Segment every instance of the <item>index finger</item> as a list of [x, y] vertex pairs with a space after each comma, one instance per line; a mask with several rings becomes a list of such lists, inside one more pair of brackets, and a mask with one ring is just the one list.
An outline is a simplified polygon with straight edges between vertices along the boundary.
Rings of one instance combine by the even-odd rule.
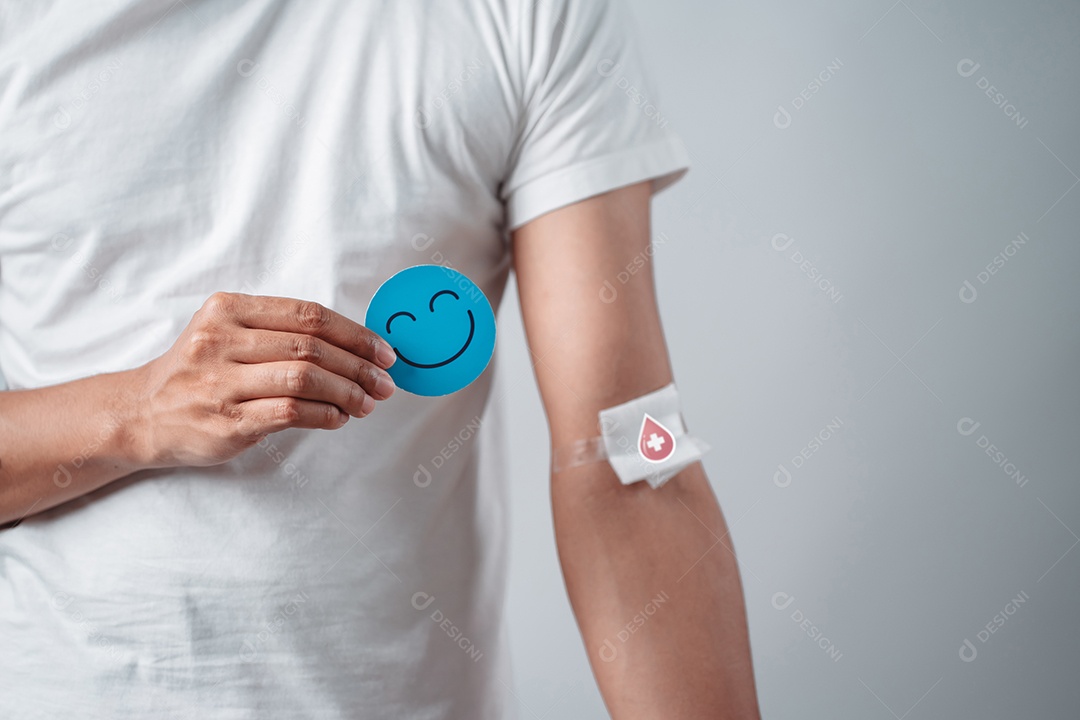
[[282, 297], [248, 295], [237, 293], [215, 293], [207, 302], [207, 306], [222, 313], [244, 326], [250, 328], [307, 334], [322, 339], [358, 356], [374, 362], [382, 368], [389, 368], [396, 359], [396, 352], [376, 334], [364, 326], [316, 302]]

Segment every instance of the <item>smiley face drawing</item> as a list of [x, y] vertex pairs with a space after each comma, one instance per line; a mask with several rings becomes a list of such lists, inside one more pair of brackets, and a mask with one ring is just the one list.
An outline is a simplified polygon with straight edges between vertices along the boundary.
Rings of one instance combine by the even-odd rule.
[[488, 365], [494, 350], [496, 334], [495, 318], [490, 303], [479, 288], [467, 277], [456, 270], [438, 265], [420, 265], [407, 268], [393, 275], [380, 286], [369, 303], [364, 324], [389, 343], [398, 358], [388, 371], [399, 388], [423, 396], [443, 396], [464, 388], [476, 379]]

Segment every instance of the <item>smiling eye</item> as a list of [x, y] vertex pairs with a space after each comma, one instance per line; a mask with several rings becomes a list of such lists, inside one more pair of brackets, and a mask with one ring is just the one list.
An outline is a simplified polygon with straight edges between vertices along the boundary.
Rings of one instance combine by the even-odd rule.
[[396, 318], [400, 316], [406, 316], [415, 322], [416, 320], [415, 316], [408, 312], [404, 311], [399, 312], [395, 313], [388, 318], [386, 325], [386, 331], [388, 334], [392, 332], [390, 326], [392, 321]]
[[435, 299], [442, 295], [447, 294], [452, 296], [456, 299], [460, 299], [458, 295], [451, 290], [443, 290], [434, 294], [431, 298], [429, 304], [429, 310], [434, 313], [434, 305]]

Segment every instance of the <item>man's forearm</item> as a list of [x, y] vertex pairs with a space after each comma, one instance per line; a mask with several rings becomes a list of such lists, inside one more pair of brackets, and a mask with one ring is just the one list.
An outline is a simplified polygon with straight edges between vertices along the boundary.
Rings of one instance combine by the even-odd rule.
[[372, 331], [317, 303], [295, 299], [219, 292], [210, 296], [167, 352], [139, 368], [35, 390], [0, 392], [0, 524], [8, 523], [92, 491], [113, 480], [143, 468], [212, 465], [229, 461], [271, 433], [291, 428], [339, 429], [352, 417], [367, 417], [378, 401], [390, 397], [396, 388], [386, 370], [396, 359], [393, 349]]
[[0, 524], [5, 524], [45, 510], [90, 492], [139, 468], [131, 459], [130, 417], [131, 373], [111, 373], [38, 389], [0, 392]]
[[744, 603], [738, 568], [724, 519], [700, 464], [690, 466], [657, 491], [642, 482], [623, 487], [606, 463], [596, 463], [557, 473], [552, 481], [555, 528], [561, 563], [570, 597], [598, 683], [612, 716], [617, 720], [636, 718], [759, 718], [751, 662]]

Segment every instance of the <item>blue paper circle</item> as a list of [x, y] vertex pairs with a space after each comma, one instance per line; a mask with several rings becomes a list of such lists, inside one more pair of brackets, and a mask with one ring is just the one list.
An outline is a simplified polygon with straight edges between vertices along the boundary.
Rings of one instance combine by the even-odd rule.
[[400, 271], [384, 282], [372, 297], [367, 310], [365, 324], [389, 343], [397, 355], [397, 361], [387, 370], [399, 388], [420, 396], [441, 396], [460, 390], [475, 380], [488, 365], [494, 350], [496, 334], [495, 318], [490, 303], [477, 285], [458, 271], [438, 265], [418, 265]]

